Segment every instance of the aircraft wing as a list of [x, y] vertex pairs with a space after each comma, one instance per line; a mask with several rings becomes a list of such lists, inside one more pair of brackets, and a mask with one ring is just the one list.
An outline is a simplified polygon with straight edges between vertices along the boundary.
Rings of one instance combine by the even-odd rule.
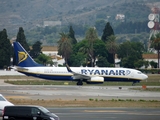
[[78, 73], [75, 72], [71, 70], [69, 66], [68, 65], [67, 63], [66, 65], [68, 72], [72, 73], [74, 75], [72, 77], [75, 79], [90, 79], [92, 77]]

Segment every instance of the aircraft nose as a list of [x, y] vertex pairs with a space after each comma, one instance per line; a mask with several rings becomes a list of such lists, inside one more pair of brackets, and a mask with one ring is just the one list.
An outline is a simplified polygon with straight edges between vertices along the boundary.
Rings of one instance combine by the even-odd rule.
[[148, 77], [145, 73], [143, 76], [144, 80], [148, 78]]

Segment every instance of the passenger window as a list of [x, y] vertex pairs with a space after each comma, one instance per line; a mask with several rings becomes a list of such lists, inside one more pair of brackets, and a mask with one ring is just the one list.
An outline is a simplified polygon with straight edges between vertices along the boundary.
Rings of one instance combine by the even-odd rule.
[[35, 114], [34, 115], [38, 113], [39, 112], [41, 111], [36, 108], [32, 108], [31, 110], [31, 114]]

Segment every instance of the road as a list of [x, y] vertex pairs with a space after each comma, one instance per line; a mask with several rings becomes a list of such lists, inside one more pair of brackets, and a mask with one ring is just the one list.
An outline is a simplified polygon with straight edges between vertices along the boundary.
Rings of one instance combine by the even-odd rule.
[[159, 120], [160, 118], [160, 108], [156, 109], [152, 108], [50, 108], [49, 110], [57, 114], [60, 118], [60, 120]]
[[160, 108], [84, 108], [78, 108], [80, 107], [74, 108], [68, 108], [64, 107], [66, 108], [46, 108], [48, 109], [52, 112], [58, 115], [60, 119], [61, 120], [159, 120], [160, 118]]

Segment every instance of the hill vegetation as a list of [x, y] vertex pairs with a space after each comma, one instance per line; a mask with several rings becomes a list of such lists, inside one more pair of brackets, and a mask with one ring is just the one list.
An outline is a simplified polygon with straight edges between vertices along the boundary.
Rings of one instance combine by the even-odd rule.
[[[9, 38], [16, 36], [19, 27], [23, 27], [26, 33], [27, 33], [26, 38], [33, 44], [35, 41], [44, 39], [44, 35], [47, 42], [43, 40], [43, 44], [56, 43], [59, 36], [58, 33], [62, 31], [66, 32], [69, 25], [73, 25], [73, 29], [75, 30], [75, 34], [80, 38], [84, 36], [87, 28], [91, 26], [96, 26], [98, 32], [101, 36], [104, 26], [104, 22], [105, 24], [108, 20], [117, 33], [119, 33], [119, 27], [124, 27], [121, 20], [116, 20], [115, 18], [117, 14], [124, 14], [125, 18], [124, 23], [131, 24], [135, 26], [134, 23], [138, 22], [147, 23], [149, 13], [151, 13], [151, 3], [156, 3], [156, 5], [159, 5], [158, 0], [126, 0], [100, 0], [102, 1], [96, 0], [67, 0], [68, 1], [62, 0], [57, 1], [55, 0], [31, 0], [25, 1], [14, 0], [10, 1], [0, 1], [0, 27], [1, 29], [5, 28], [9, 34]], [[60, 21], [62, 26], [55, 27], [51, 30], [49, 36], [46, 32], [48, 28], [44, 28], [44, 21]], [[137, 28], [131, 31], [139, 32]], [[147, 30], [144, 32], [148, 32], [147, 28], [142, 27]]]

